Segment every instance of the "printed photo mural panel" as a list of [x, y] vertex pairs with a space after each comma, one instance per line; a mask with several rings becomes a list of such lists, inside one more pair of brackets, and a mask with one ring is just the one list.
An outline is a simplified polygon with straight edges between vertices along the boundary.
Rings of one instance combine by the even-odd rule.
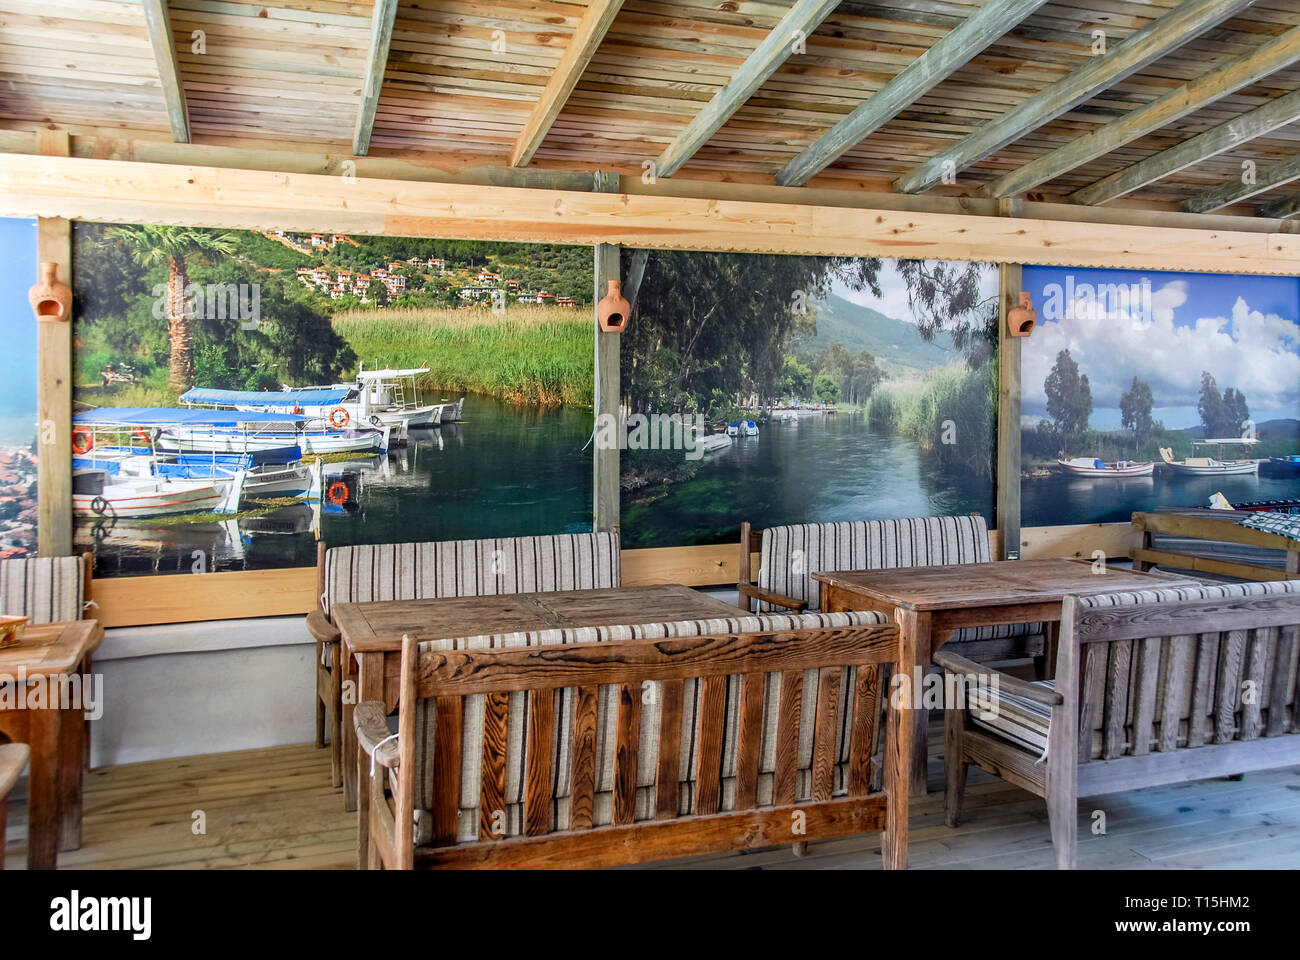
[[441, 540], [590, 530], [591, 517], [591, 408], [593, 388], [592, 259], [591, 248], [400, 238], [77, 224], [74, 236], [76, 310], [74, 474], [77, 546], [96, 549], [98, 576], [262, 568], [313, 564], [317, 534], [329, 544]]
[[1024, 267], [1023, 286], [1032, 296], [1040, 322], [1022, 351], [1022, 525], [1128, 521], [1132, 513], [1168, 507], [1205, 507], [1216, 493], [1234, 506], [1267, 500], [1294, 501], [1300, 491], [1300, 445], [1300, 278], [1033, 267]]
[[[622, 533], [626, 548], [735, 542], [743, 519], [760, 526], [979, 512], [992, 522], [995, 449], [997, 271], [989, 264], [649, 251], [631, 323], [623, 335], [621, 383], [629, 420], [622, 460]], [[702, 439], [687, 450], [664, 442], [670, 417]]]
[[38, 505], [37, 478], [39, 448], [37, 444], [37, 323], [29, 306], [28, 289], [37, 281], [36, 221], [24, 219], [0, 219], [0, 252], [7, 267], [0, 279], [0, 307], [4, 312], [4, 349], [0, 351], [0, 381], [5, 385], [0, 400], [0, 559], [35, 556], [37, 552], [37, 527]]

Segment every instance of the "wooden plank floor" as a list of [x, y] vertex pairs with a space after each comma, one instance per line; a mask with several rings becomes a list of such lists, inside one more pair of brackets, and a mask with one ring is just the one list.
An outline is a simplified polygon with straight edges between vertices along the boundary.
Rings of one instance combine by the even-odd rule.
[[[103, 768], [87, 774], [83, 848], [59, 855], [61, 868], [338, 869], [353, 866], [356, 820], [342, 809], [341, 794], [330, 786], [328, 752], [307, 744]], [[1140, 790], [1081, 802], [1079, 866], [1086, 868], [1295, 868], [1300, 866], [1300, 767], [1249, 774], [1241, 781], [1213, 780]], [[911, 868], [995, 868], [1050, 869], [1054, 863], [1043, 801], [972, 770], [966, 823], [952, 831], [942, 821], [942, 764], [932, 749], [929, 795], [914, 801], [911, 814]], [[879, 838], [875, 835], [811, 844], [808, 857], [795, 859], [788, 847], [658, 864], [654, 868], [880, 869]], [[26, 801], [11, 796], [6, 867], [20, 870], [25, 864]], [[1093, 810], [1105, 811], [1107, 835], [1090, 833]], [[195, 832], [199, 812], [207, 832]]]

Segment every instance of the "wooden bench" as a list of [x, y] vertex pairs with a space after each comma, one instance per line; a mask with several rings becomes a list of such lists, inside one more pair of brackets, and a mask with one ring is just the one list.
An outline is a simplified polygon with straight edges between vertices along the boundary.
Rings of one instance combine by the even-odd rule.
[[17, 780], [28, 760], [30, 751], [26, 744], [14, 743], [0, 744], [0, 869], [4, 869], [5, 853], [5, 838], [7, 819], [7, 796]]
[[[1149, 570], [1155, 563], [1170, 569], [1200, 572], [1214, 578], [1228, 578], [1258, 581], [1300, 578], [1300, 552], [1295, 541], [1275, 533], [1243, 527], [1237, 521], [1250, 514], [1240, 511], [1187, 511], [1165, 513], [1134, 513], [1131, 520], [1139, 542], [1129, 553], [1135, 570]], [[1275, 566], [1268, 561], [1276, 557]]]
[[[908, 769], [898, 763], [897, 730], [910, 730], [910, 717], [890, 724], [884, 790], [871, 791], [871, 768], [878, 730], [881, 667], [899, 660], [899, 630], [876, 612], [769, 616], [529, 632], [449, 641], [403, 642], [397, 736], [389, 734], [383, 703], [365, 702], [354, 711], [358, 741], [371, 759], [369, 845], [371, 867], [601, 867], [768, 846], [886, 830], [882, 853], [887, 867], [906, 866]], [[419, 810], [418, 795], [426, 795], [431, 809]]]
[[[1046, 799], [1058, 867], [1076, 866], [1077, 798], [1151, 786], [1300, 764], [1300, 702], [1296, 684], [1300, 656], [1300, 581], [1274, 581], [1176, 588], [1065, 599], [1055, 681], [1035, 684], [1000, 674], [996, 696], [988, 686], [974, 704], [946, 711], [946, 814], [949, 827], [958, 823], [969, 763]], [[950, 673], [973, 676], [997, 673], [943, 648], [934, 657]]]
[[[452, 541], [328, 547], [323, 541], [317, 545], [317, 608], [308, 615], [305, 624], [316, 642], [316, 743], [323, 747], [329, 730], [333, 784], [343, 784], [344, 713], [338, 631], [330, 619], [331, 606], [338, 603], [468, 596], [613, 587], [620, 585], [620, 548], [618, 532]], [[348, 796], [347, 808], [354, 809], [355, 797]]]

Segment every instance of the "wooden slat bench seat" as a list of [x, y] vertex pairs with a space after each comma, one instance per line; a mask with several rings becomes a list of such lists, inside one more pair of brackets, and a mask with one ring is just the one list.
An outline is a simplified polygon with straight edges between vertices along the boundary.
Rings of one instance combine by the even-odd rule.
[[[355, 714], [358, 742], [372, 757], [369, 836], [372, 865], [390, 867], [600, 867], [889, 829], [883, 852], [887, 866], [906, 866], [907, 772], [886, 775], [886, 788], [872, 793], [870, 770], [877, 743], [881, 668], [899, 659], [899, 629], [878, 612], [752, 616], [666, 623], [560, 629], [403, 644], [397, 738], [391, 740], [381, 703], [359, 705]], [[890, 743], [884, 752], [886, 766], [895, 771]]]
[[4, 869], [5, 851], [5, 837], [7, 818], [7, 797], [17, 780], [28, 760], [30, 751], [26, 744], [16, 743], [2, 743], [0, 747], [0, 869]]

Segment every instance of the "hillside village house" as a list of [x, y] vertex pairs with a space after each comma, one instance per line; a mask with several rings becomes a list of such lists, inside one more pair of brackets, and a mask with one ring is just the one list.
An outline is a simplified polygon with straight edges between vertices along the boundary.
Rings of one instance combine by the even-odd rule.
[[[243, 0], [0, 0], [0, 248], [6, 253], [4, 384], [0, 408], [0, 867], [0, 927], [8, 944], [59, 925], [57, 899], [149, 905], [158, 940], [190, 936], [192, 904], [238, 897], [238, 917], [204, 939], [255, 929], [273, 948], [411, 939], [467, 915], [466, 900], [395, 879], [377, 899], [340, 895], [333, 870], [500, 869], [492, 895], [471, 902], [492, 933], [557, 928], [560, 909], [504, 870], [602, 870], [598, 916], [628, 929], [642, 869], [679, 869], [687, 903], [746, 918], [761, 900], [861, 914], [859, 870], [1034, 870], [1032, 906], [1014, 905], [1005, 880], [954, 883], [941, 906], [886, 875], [867, 883], [904, 950], [909, 932], [1014, 923], [1024, 943], [1098, 942], [1138, 919], [1169, 933], [1289, 930], [1277, 871], [1300, 862], [1300, 0], [582, 0], [379, 0], [248, 3]], [[1214, 883], [1155, 884], [1093, 871], [1209, 869]], [[286, 880], [217, 876], [194, 898], [190, 870], [298, 869]], [[167, 869], [175, 878], [61, 878], [56, 869]], [[764, 873], [737, 885], [690, 877], [735, 868]], [[826, 871], [786, 899], [785, 871]]]

